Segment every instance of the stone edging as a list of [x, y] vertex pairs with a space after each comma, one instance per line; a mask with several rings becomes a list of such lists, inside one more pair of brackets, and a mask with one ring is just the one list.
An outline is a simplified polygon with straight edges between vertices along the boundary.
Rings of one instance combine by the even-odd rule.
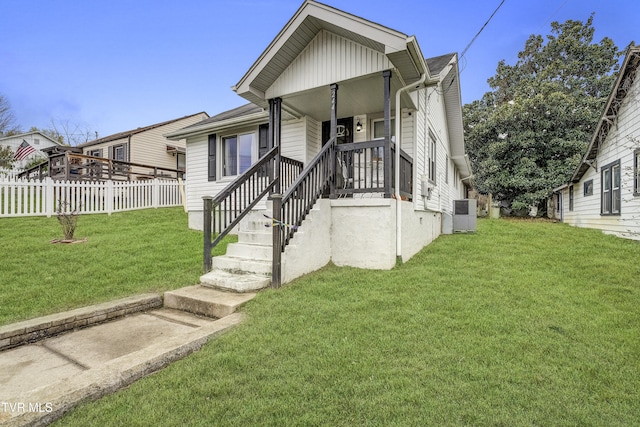
[[163, 301], [162, 296], [155, 294], [146, 294], [81, 308], [8, 325], [0, 326], [0, 351], [32, 342], [65, 332], [119, 318], [133, 313], [162, 307]]

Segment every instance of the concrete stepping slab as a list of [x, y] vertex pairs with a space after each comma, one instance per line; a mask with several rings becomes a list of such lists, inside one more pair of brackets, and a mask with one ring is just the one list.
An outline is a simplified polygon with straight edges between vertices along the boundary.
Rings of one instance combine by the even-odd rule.
[[135, 314], [126, 318], [84, 329], [58, 337], [45, 340], [42, 345], [56, 352], [64, 355], [82, 365], [91, 368], [102, 366], [106, 362], [130, 353], [143, 349], [158, 341], [177, 336], [190, 332], [195, 327], [168, 321], [148, 314]]
[[199, 285], [195, 285], [164, 293], [164, 303], [165, 307], [181, 310], [200, 315], [218, 318], [222, 318], [229, 315], [250, 300], [255, 297], [256, 293], [243, 293], [227, 292]]
[[87, 370], [81, 366], [65, 357], [49, 350], [39, 345], [29, 345], [5, 351], [0, 353], [0, 402], [11, 402], [11, 398], [24, 392], [68, 378]]

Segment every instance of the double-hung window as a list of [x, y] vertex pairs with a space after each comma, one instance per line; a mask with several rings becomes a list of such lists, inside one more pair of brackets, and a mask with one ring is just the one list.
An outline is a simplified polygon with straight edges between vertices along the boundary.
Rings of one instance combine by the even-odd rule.
[[634, 151], [634, 195], [636, 196], [640, 196], [640, 149]]
[[255, 142], [256, 138], [254, 133], [249, 133], [222, 137], [223, 171], [224, 176], [232, 176], [241, 174], [247, 170], [251, 165], [253, 161]]
[[618, 160], [601, 168], [601, 181], [602, 185], [601, 196], [601, 215], [619, 215], [621, 206], [621, 176], [620, 161]]
[[[384, 139], [384, 118], [380, 119], [376, 119], [372, 121], [373, 133], [373, 139], [376, 140]], [[384, 148], [379, 146], [374, 152], [374, 157], [381, 159], [383, 158]], [[395, 119], [391, 118], [390, 121], [390, 137], [393, 138], [395, 137]]]
[[434, 183], [436, 182], [436, 139], [433, 133], [429, 132], [428, 151], [428, 179]]

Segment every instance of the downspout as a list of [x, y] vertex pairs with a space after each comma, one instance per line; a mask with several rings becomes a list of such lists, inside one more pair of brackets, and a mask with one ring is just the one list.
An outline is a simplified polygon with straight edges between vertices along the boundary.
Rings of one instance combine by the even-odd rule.
[[410, 89], [414, 88], [416, 89], [426, 81], [427, 73], [423, 73], [418, 81], [398, 89], [396, 93], [395, 114], [395, 134], [396, 138], [395, 165], [395, 171], [394, 175], [395, 183], [396, 215], [396, 263], [402, 263], [402, 223], [401, 212], [402, 208], [400, 190], [400, 160], [401, 138], [401, 107], [400, 98], [402, 93]]

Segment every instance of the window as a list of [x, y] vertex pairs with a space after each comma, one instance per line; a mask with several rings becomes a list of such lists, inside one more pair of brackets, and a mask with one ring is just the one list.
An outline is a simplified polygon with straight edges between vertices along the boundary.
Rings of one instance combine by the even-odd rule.
[[574, 207], [574, 186], [572, 185], [570, 186], [569, 187], [569, 211], [573, 211]]
[[33, 141], [34, 145], [38, 145], [40, 144], [40, 140], [38, 138], [34, 138]]
[[589, 180], [584, 183], [584, 196], [589, 196], [593, 195], [593, 180]]
[[[385, 135], [384, 134], [384, 119], [376, 119], [372, 121], [373, 125], [373, 140], [379, 139], [383, 139]], [[395, 137], [395, 119], [390, 119], [390, 131], [391, 137]]]
[[[372, 120], [373, 135], [373, 139], [376, 140], [384, 139], [384, 118]], [[374, 150], [374, 157], [381, 159], [383, 158], [384, 150], [383, 146], [378, 148]], [[395, 119], [390, 119], [390, 134], [391, 138], [395, 138]]]
[[445, 166], [445, 183], [449, 184], [449, 159], [448, 155], [446, 155]]
[[229, 136], [222, 138], [223, 170], [224, 176], [232, 176], [241, 174], [247, 170], [251, 165], [253, 160], [253, 154], [255, 142], [255, 135], [252, 133], [239, 135]]
[[620, 215], [621, 192], [620, 160], [617, 161], [601, 168], [601, 181], [602, 185], [601, 196], [601, 215]]
[[125, 146], [123, 145], [117, 145], [112, 147], [112, 159], [118, 161], [126, 161], [125, 156]]
[[429, 180], [435, 183], [436, 181], [436, 140], [434, 135], [429, 131], [428, 154], [428, 174]]
[[102, 155], [102, 150], [100, 149], [95, 149], [93, 150], [89, 150], [87, 154], [90, 156], [95, 157], [101, 157]]
[[640, 196], [640, 149], [634, 151], [634, 195], [636, 196]]

